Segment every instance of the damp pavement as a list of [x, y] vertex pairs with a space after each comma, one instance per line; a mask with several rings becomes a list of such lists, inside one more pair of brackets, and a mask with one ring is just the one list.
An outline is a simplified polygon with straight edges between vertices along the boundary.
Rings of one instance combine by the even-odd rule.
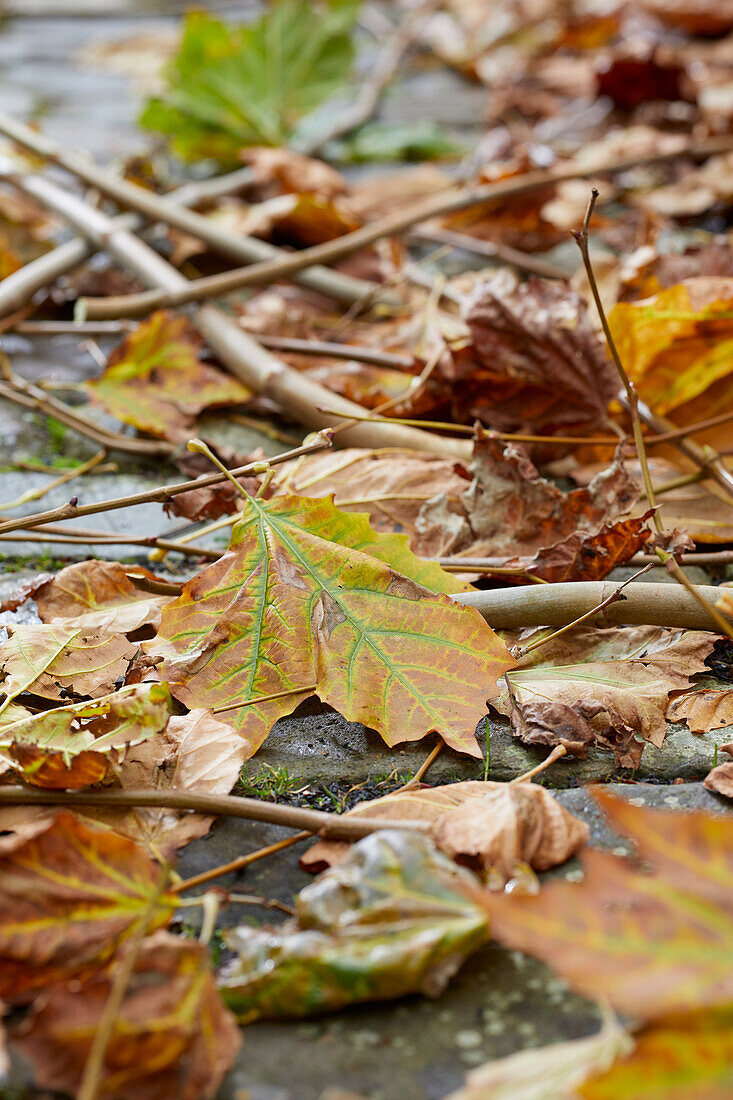
[[[245, 1028], [242, 1050], [218, 1097], [224, 1100], [344, 1100], [348, 1091], [373, 1100], [438, 1100], [460, 1085], [467, 1070], [491, 1058], [591, 1033], [599, 1026], [598, 1012], [537, 961], [491, 944], [472, 958], [437, 1001], [417, 997], [349, 1010], [303, 1022], [258, 1023]], [[65, 5], [56, 0], [0, 1], [0, 76], [0, 102], [20, 118], [36, 117], [51, 136], [69, 146], [87, 148], [103, 162], [145, 149], [147, 140], [134, 123], [140, 105], [128, 80], [118, 74], [79, 66], [76, 59], [83, 48], [176, 26], [163, 5], [93, 1]], [[243, 791], [341, 809], [350, 798], [384, 793], [415, 773], [434, 741], [388, 748], [375, 733], [311, 702], [278, 723], [260, 753], [245, 769]], [[596, 781], [610, 782], [612, 790], [641, 804], [670, 809], [728, 813], [727, 806], [700, 783], [713, 765], [719, 744], [732, 739], [730, 730], [695, 737], [685, 725], [673, 725], [662, 750], [646, 745], [638, 771], [619, 773], [610, 754], [595, 752], [583, 760], [561, 759], [542, 779], [564, 806], [590, 823], [593, 843], [624, 852], [624, 842], [610, 832], [586, 785]], [[0, 506], [49, 483], [55, 476], [18, 467], [18, 462], [59, 466], [93, 456], [95, 444], [32, 413], [0, 400]], [[456, 75], [419, 68], [386, 96], [381, 117], [398, 123], [432, 118], [448, 125], [469, 144], [480, 132], [485, 92]], [[5, 333], [0, 339], [18, 374], [30, 381], [52, 383], [63, 398], [78, 404], [82, 384], [99, 370], [88, 348], [73, 337], [29, 338]], [[489, 716], [476, 727], [484, 759], [478, 762], [444, 748], [427, 775], [432, 784], [472, 778], [510, 779], [539, 763], [543, 753], [514, 741], [504, 720]], [[117, 468], [56, 487], [41, 499], [0, 514], [3, 519], [66, 503], [73, 494], [85, 503], [136, 492], [180, 479], [173, 465], [109, 453]], [[207, 836], [184, 849], [177, 869], [187, 877], [286, 836], [281, 828], [235, 820], [219, 820]], [[0, 544], [0, 595], [5, 596], [20, 580], [96, 552], [92, 545], [42, 546], [30, 537]], [[296, 850], [285, 851], [221, 881], [224, 886], [288, 902], [310, 878], [298, 868]], [[145, 505], [68, 523], [123, 537], [142, 533], [181, 534], [183, 521], [166, 518], [160, 505]], [[218, 414], [206, 419], [205, 434], [246, 454], [259, 446], [269, 455], [283, 448], [271, 435]], [[231, 906], [223, 908], [221, 923], [273, 920], [269, 911]], [[12, 1092], [0, 1089], [0, 1098], [34, 1098], [24, 1066], [15, 1061]], [[147, 550], [121, 543], [98, 548], [98, 555], [146, 562]], [[202, 5], [237, 19], [253, 13], [256, 3]], [[166, 568], [180, 577], [191, 571], [190, 562], [169, 555]], [[582, 873], [575, 859], [553, 874], [577, 879]], [[120, 427], [99, 411], [87, 407], [84, 412], [105, 427]], [[116, 340], [99, 339], [103, 355]], [[83, 13], [75, 18], [64, 17], [69, 8]], [[371, 165], [363, 174], [376, 174], [382, 169]]]

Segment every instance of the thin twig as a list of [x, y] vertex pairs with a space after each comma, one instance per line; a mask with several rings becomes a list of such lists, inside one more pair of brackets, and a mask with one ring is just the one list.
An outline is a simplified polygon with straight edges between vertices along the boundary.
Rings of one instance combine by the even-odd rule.
[[189, 889], [196, 888], [208, 882], [227, 874], [241, 870], [253, 863], [292, 846], [314, 835], [311, 831], [303, 830], [291, 836], [247, 854], [236, 858], [224, 864], [211, 868], [177, 884], [172, 889], [172, 893], [180, 893]]
[[[580, 250], [587, 277], [610, 352], [625, 392], [627, 406], [632, 424], [633, 435], [648, 503], [653, 510], [653, 521], [659, 536], [664, 537], [664, 528], [659, 511], [656, 507], [656, 499], [648, 463], [636, 390], [623, 365], [607, 320], [590, 257], [588, 243], [588, 228], [599, 192], [593, 187], [582, 229], [572, 233]], [[705, 609], [708, 615], [716, 624], [717, 628], [733, 640], [733, 626], [698, 590], [688, 579], [673, 556], [660, 546], [655, 549], [660, 560], [675, 578]]]
[[635, 581], [640, 576], [649, 571], [653, 566], [649, 563], [639, 570], [626, 580], [622, 582], [606, 597], [597, 605], [557, 630], [525, 646], [514, 646], [511, 654], [518, 660], [530, 652], [545, 645], [603, 611], [614, 602], [624, 599], [623, 590], [627, 585]]
[[405, 792], [414, 789], [419, 785], [429, 768], [443, 749], [445, 743], [442, 741], [438, 741], [412, 777], [394, 792], [396, 794]]
[[567, 754], [567, 748], [563, 745], [556, 745], [546, 759], [538, 764], [533, 768], [511, 780], [510, 784], [520, 783], [530, 781], [537, 775], [543, 772], [553, 763]]
[[[0, 787], [0, 805], [57, 805], [73, 807], [119, 808], [140, 807], [186, 810], [217, 816], [228, 816], [269, 823], [299, 830], [306, 829], [311, 832], [337, 839], [358, 839], [382, 828], [394, 828], [394, 822], [377, 818], [350, 818], [338, 814], [235, 796], [197, 794], [175, 790], [115, 790], [63, 792], [27, 787]], [[424, 832], [427, 828], [424, 822], [400, 821], [400, 827]]]
[[[331, 264], [383, 238], [399, 234], [428, 219], [485, 202], [527, 193], [540, 187], [573, 179], [626, 170], [641, 164], [659, 163], [687, 155], [707, 156], [733, 149], [733, 136], [725, 136], [697, 144], [691, 143], [670, 154], [631, 158], [591, 169], [574, 168], [541, 170], [475, 188], [454, 187], [340, 237], [273, 261], [267, 261], [229, 272], [192, 281], [187, 287], [175, 292], [155, 291], [113, 298], [85, 300], [86, 316], [90, 318], [135, 316], [155, 309], [227, 294], [247, 286], [264, 285], [290, 278], [307, 267], [317, 264]], [[21, 133], [21, 144], [38, 152], [90, 182], [98, 182], [98, 172], [90, 173], [83, 158], [71, 157], [32, 132], [28, 132], [0, 113], [0, 131], [18, 140], [17, 133]]]
[[354, 360], [372, 365], [403, 371], [411, 369], [415, 362], [413, 358], [383, 351], [363, 345], [348, 344], [324, 341], [301, 339], [265, 334], [255, 333], [257, 340], [264, 346], [273, 350], [298, 354], [347, 360]]
[[276, 699], [298, 695], [313, 693], [317, 688], [317, 682], [309, 685], [292, 688], [268, 695], [264, 696], [258, 696], [251, 699], [219, 707], [213, 709], [212, 713], [216, 714], [220, 714], [239, 709], [252, 705], [256, 705]]
[[445, 244], [454, 249], [470, 252], [476, 255], [496, 260], [520, 270], [546, 278], [564, 280], [568, 278], [568, 273], [558, 266], [547, 261], [497, 242], [480, 239], [467, 234], [443, 229], [426, 229], [411, 232], [410, 237], [433, 244]]
[[78, 477], [82, 476], [101, 463], [106, 456], [106, 450], [101, 450], [81, 465], [65, 472], [40, 488], [28, 490], [10, 502], [0, 504], [0, 512], [10, 510], [36, 500], [40, 499], [50, 491]]
[[[145, 503], [168, 503], [172, 498], [194, 489], [207, 488], [225, 480], [224, 475], [219, 472], [184, 482], [163, 486], [137, 493], [85, 505], [68, 503], [57, 508], [16, 519], [0, 522], [0, 534], [34, 528], [59, 521], [91, 515]], [[236, 476], [254, 476], [262, 473], [265, 466], [277, 465], [305, 454], [314, 453], [330, 446], [330, 433], [325, 429], [315, 438], [301, 446], [268, 459], [266, 464], [260, 461], [236, 468], [230, 472]], [[162, 545], [161, 540], [156, 540], [158, 545]]]
[[118, 545], [137, 546], [159, 551], [162, 557], [169, 553], [178, 553], [188, 556], [214, 561], [221, 557], [221, 552], [197, 545], [179, 543], [174, 541], [152, 537], [148, 538], [100, 533], [94, 535], [68, 534], [49, 534], [35, 530], [32, 537], [23, 533], [0, 534], [0, 541], [13, 543], [30, 541], [40, 544], [65, 545], [75, 546], [87, 545], [114, 546]]
[[118, 963], [107, 1000], [92, 1041], [77, 1095], [77, 1100], [96, 1100], [101, 1088], [106, 1054], [128, 986], [144, 940], [169, 877], [168, 867], [162, 867], [157, 885], [126, 944], [126, 949]]

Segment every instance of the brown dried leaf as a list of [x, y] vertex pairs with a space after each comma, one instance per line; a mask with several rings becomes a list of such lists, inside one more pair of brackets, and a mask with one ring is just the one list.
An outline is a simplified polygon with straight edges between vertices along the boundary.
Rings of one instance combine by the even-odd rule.
[[705, 788], [710, 791], [728, 798], [733, 799], [733, 762], [727, 762], [715, 766], [707, 776], [704, 781]]
[[[540, 872], [565, 861], [588, 840], [588, 827], [561, 807], [548, 790], [530, 783], [509, 783], [465, 781], [437, 787], [400, 792], [361, 804], [346, 813], [351, 817], [368, 816], [394, 820], [396, 825], [405, 820], [428, 822], [431, 827], [431, 836], [440, 848], [458, 862], [476, 869], [494, 867], [508, 879], [521, 861]], [[299, 861], [304, 870], [317, 872], [338, 861], [349, 851], [349, 844], [325, 840], [317, 842]]]
[[[102, 696], [111, 692], [135, 655], [137, 649], [124, 635], [95, 631], [82, 631], [72, 621], [62, 623], [15, 625], [8, 627], [9, 640], [0, 647], [0, 658], [5, 674], [2, 689], [13, 696], [25, 689], [47, 699], [60, 700], [75, 696]], [[46, 659], [56, 642], [65, 632], [66, 640], [56, 647], [51, 659]]]
[[448, 381], [457, 385], [453, 403], [457, 418], [477, 417], [497, 430], [549, 434], [586, 434], [605, 425], [607, 406], [619, 386], [599, 336], [589, 319], [585, 301], [566, 284], [532, 277], [524, 282], [506, 268], [490, 280], [479, 285], [466, 301], [462, 315], [470, 333], [470, 343], [453, 353], [452, 361], [441, 368]]
[[[604, 526], [596, 533], [576, 532], [561, 542], [538, 551], [529, 567], [532, 575], [551, 583], [566, 581], [587, 581], [604, 579], [616, 566], [625, 562], [644, 547], [651, 534], [646, 522], [654, 512], [648, 511], [640, 517], [621, 520], [609, 526]], [[510, 558], [506, 564], [514, 564]]]
[[430, 558], [450, 555], [493, 556], [530, 559], [543, 548], [551, 547], [577, 533], [594, 534], [631, 508], [638, 497], [637, 487], [626, 471], [620, 457], [609, 468], [598, 475], [588, 487], [565, 493], [540, 476], [524, 450], [517, 445], [504, 443], [491, 433], [479, 432], [475, 441], [471, 469], [475, 479], [458, 495], [443, 493], [423, 506], [417, 519], [415, 545], [419, 553]]
[[[88, 631], [108, 631], [122, 634], [134, 632], [146, 624], [157, 629], [160, 621], [160, 610], [170, 597], [151, 594], [135, 586], [120, 563], [111, 561], [88, 560], [65, 567], [55, 575], [42, 574], [34, 587], [24, 586], [21, 591], [26, 599], [32, 595], [36, 602], [39, 616], [44, 623], [61, 622]], [[156, 580], [155, 575], [144, 568], [141, 572], [147, 579]]]
[[260, 188], [259, 198], [264, 199], [276, 194], [307, 193], [315, 194], [329, 201], [349, 191], [349, 185], [342, 175], [325, 162], [285, 148], [254, 146], [242, 149], [241, 159], [253, 169], [255, 186]]
[[[242, 1042], [238, 1027], [217, 993], [205, 945], [160, 931], [146, 939], [137, 958], [107, 1046], [98, 1094], [111, 1100], [206, 1100], [214, 1097]], [[38, 1085], [76, 1094], [117, 969], [124, 964], [124, 948], [107, 972], [82, 983], [55, 984], [38, 998], [15, 1040], [16, 1045], [34, 1064]]]
[[719, 689], [703, 688], [683, 694], [672, 700], [667, 709], [667, 719], [672, 722], [686, 721], [692, 733], [701, 734], [733, 724], [733, 689]]
[[[579, 627], [525, 656], [518, 669], [508, 674], [512, 690], [511, 699], [503, 683], [500, 699], [491, 705], [511, 718], [514, 733], [527, 743], [547, 745], [564, 744], [574, 752], [593, 744], [614, 751], [618, 766], [637, 767], [644, 747], [636, 738], [637, 733], [660, 749], [667, 732], [665, 713], [670, 692], [687, 687], [692, 676], [707, 669], [704, 662], [715, 644], [716, 635], [699, 631], [675, 631], [657, 627], [599, 628]], [[532, 632], [537, 638], [547, 631]]]

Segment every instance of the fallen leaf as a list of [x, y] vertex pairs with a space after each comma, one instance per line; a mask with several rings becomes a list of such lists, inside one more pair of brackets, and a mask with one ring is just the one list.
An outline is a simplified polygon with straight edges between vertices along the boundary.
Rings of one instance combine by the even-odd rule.
[[[588, 839], [588, 827], [561, 807], [548, 790], [530, 783], [509, 783], [466, 781], [432, 788], [400, 792], [363, 803], [346, 813], [348, 817], [368, 816], [394, 821], [397, 828], [403, 820], [427, 822], [430, 826], [432, 839], [445, 854], [474, 870], [496, 868], [508, 880], [514, 875], [518, 863], [527, 864], [537, 871], [546, 870], [569, 859]], [[304, 870], [317, 872], [342, 859], [349, 850], [348, 843], [326, 840], [316, 842], [299, 861]]]
[[167, 135], [175, 152], [187, 160], [216, 159], [225, 164], [237, 165], [242, 148], [248, 145], [286, 145], [296, 132], [298, 122], [346, 84], [353, 59], [351, 32], [359, 5], [349, 0], [329, 0], [314, 20], [312, 5], [304, 0], [282, 0], [256, 20], [242, 25], [227, 24], [203, 12], [191, 12], [185, 17], [180, 48], [166, 70], [167, 90], [160, 98], [149, 100], [141, 118], [142, 125]]
[[[105, 1051], [98, 1092], [100, 1096], [144, 1100], [210, 1100], [214, 1097], [242, 1042], [238, 1027], [216, 991], [205, 945], [160, 931], [146, 938], [136, 960]], [[43, 992], [16, 1033], [14, 1043], [33, 1064], [38, 1085], [76, 1095], [113, 982], [129, 948], [123, 946], [107, 973], [96, 975], [84, 982], [58, 984]]]
[[[41, 820], [23, 836], [0, 839], [0, 996], [12, 1003], [28, 999], [30, 993], [48, 987], [51, 983], [93, 971], [106, 961], [147, 910], [157, 888], [159, 868], [138, 845], [107, 830], [91, 827], [69, 812], [63, 811], [50, 822]], [[153, 914], [152, 927], [166, 925], [176, 899], [164, 894]]]
[[244, 925], [226, 934], [227, 944], [239, 957], [223, 971], [220, 984], [221, 995], [243, 1023], [259, 1018], [297, 1017], [337, 1009], [352, 1003], [396, 998], [414, 992], [436, 997], [467, 956], [483, 945], [488, 935], [485, 917], [467, 892], [475, 889], [476, 878], [437, 851], [430, 840], [416, 833], [397, 830], [383, 830], [359, 841], [339, 865], [328, 870], [298, 894], [295, 918], [276, 929], [259, 929]]
[[[144, 645], [147, 652], [166, 656], [162, 672], [175, 696], [189, 706], [225, 706], [263, 697], [263, 702], [232, 710], [228, 718], [256, 751], [279, 716], [290, 712], [314, 682], [316, 693], [351, 721], [360, 721], [381, 733], [388, 744], [417, 739], [435, 729], [451, 747], [479, 756], [474, 733], [494, 678], [513, 662], [480, 615], [423, 586], [443, 588], [445, 576], [435, 563], [421, 561], [408, 550], [405, 535], [376, 535], [364, 516], [340, 512], [330, 500], [286, 496], [267, 501], [249, 499], [233, 530], [229, 552], [184, 585], [182, 595], [164, 608], [159, 636]], [[297, 694], [274, 700], [267, 697], [289, 691]]]
[[703, 812], [675, 813], [640, 807], [596, 789], [594, 795], [615, 830], [632, 837], [640, 858], [654, 866], [654, 874], [638, 869], [634, 862], [588, 847], [580, 856], [585, 875], [582, 883], [554, 882], [544, 885], [540, 897], [519, 897], [487, 892], [482, 895], [495, 939], [512, 949], [524, 950], [547, 962], [580, 992], [593, 998], [606, 997], [613, 1007], [638, 1019], [658, 1019], [673, 1013], [726, 1006], [733, 1002], [733, 903], [733, 820]]
[[119, 420], [155, 436], [178, 442], [189, 438], [197, 413], [210, 406], [237, 404], [247, 400], [251, 394], [238, 381], [199, 359], [200, 341], [185, 317], [176, 317], [164, 311], [158, 311], [136, 328], [111, 354], [101, 377], [85, 384], [88, 395]]
[[35, 786], [65, 789], [77, 789], [94, 784], [105, 778], [108, 772], [108, 753], [156, 736], [165, 728], [171, 713], [171, 699], [167, 684], [153, 683], [128, 687], [93, 702], [78, 703], [26, 717], [0, 729], [0, 751], [25, 780]]
[[254, 186], [258, 188], [258, 197], [263, 200], [276, 195], [310, 193], [330, 201], [349, 192], [349, 185], [344, 176], [325, 161], [301, 154], [291, 149], [261, 146], [244, 149], [241, 154], [241, 160], [252, 168], [254, 179]]
[[617, 1059], [609, 1069], [597, 1066], [598, 1074], [583, 1082], [578, 1089], [579, 1095], [587, 1100], [634, 1100], [642, 1096], [662, 1100], [682, 1100], [687, 1097], [697, 1100], [726, 1100], [733, 1093], [733, 1010], [729, 1008], [714, 1012], [690, 1013], [664, 1020], [643, 1030], [630, 1053]]
[[683, 694], [672, 700], [667, 709], [667, 719], [672, 722], [687, 722], [692, 733], [701, 734], [733, 724], [733, 689], [723, 689], [701, 688]]
[[634, 1044], [627, 1032], [613, 1018], [594, 1035], [524, 1051], [491, 1061], [469, 1072], [464, 1085], [448, 1096], [445, 1100], [571, 1100], [578, 1095], [576, 1090], [593, 1073], [606, 1071], [617, 1058], [633, 1048]]
[[667, 414], [702, 394], [717, 381], [728, 377], [733, 364], [733, 323], [731, 309], [733, 298], [733, 278], [691, 278], [662, 291], [653, 298], [631, 303], [617, 303], [609, 313], [609, 324], [621, 358], [642, 399], [658, 414]]
[[471, 470], [474, 479], [468, 485], [459, 483], [459, 494], [444, 492], [424, 504], [415, 523], [416, 535], [414, 544], [422, 555], [437, 558], [451, 555], [512, 557], [528, 565], [537, 553], [578, 533], [597, 535], [600, 529], [631, 509], [638, 496], [638, 488], [626, 471], [620, 456], [608, 469], [601, 472], [588, 487], [564, 493], [551, 482], [541, 477], [523, 449], [518, 445], [504, 442], [491, 433], [479, 431], [475, 439]]
[[731, 171], [733, 167], [733, 153], [712, 157], [674, 182], [651, 190], [640, 196], [637, 200], [641, 205], [662, 215], [675, 218], [694, 217], [707, 212], [718, 203], [729, 205], [733, 195], [733, 187], [731, 183]]
[[598, 94], [609, 97], [617, 108], [627, 111], [656, 100], [680, 101], [690, 99], [690, 90], [685, 81], [684, 68], [673, 58], [665, 58], [662, 51], [652, 49], [642, 52], [630, 49], [622, 52], [615, 51], [597, 60], [596, 69]]
[[733, 798], [733, 762], [729, 761], [718, 765], [711, 770], [704, 780], [704, 785], [706, 789], [714, 793], [719, 794], [727, 798]]
[[[62, 623], [42, 624], [25, 624], [8, 626], [9, 640], [0, 646], [0, 661], [6, 674], [2, 687], [11, 697], [26, 690], [44, 698], [62, 700], [74, 694], [78, 696], [100, 696], [110, 693], [125, 673], [136, 652], [136, 646], [123, 635], [98, 631], [82, 631], [72, 619]], [[60, 638], [66, 638], [62, 645], [57, 645]]]
[[[642, 516], [620, 520], [613, 524], [601, 527], [596, 533], [576, 532], [553, 546], [541, 548], [526, 567], [531, 574], [549, 583], [602, 580], [618, 565], [628, 561], [633, 555], [642, 550], [652, 534], [646, 523], [653, 514], [653, 510], [647, 510]], [[507, 566], [515, 565], [515, 559], [506, 559]], [[516, 564], [522, 564], [517, 558]]]
[[[700, 631], [676, 631], [658, 627], [597, 628], [580, 626], [525, 656], [517, 669], [508, 673], [512, 694], [510, 698], [504, 685], [498, 701], [491, 701], [495, 709], [511, 718], [513, 732], [527, 743], [547, 745], [564, 744], [578, 752], [593, 744], [614, 751], [619, 766], [637, 767], [644, 747], [637, 734], [661, 749], [668, 728], [665, 716], [669, 693], [687, 687], [693, 675], [707, 670], [704, 661], [715, 645], [716, 635]], [[518, 640], [524, 645], [548, 632], [544, 630], [528, 632]]]
[[[160, 621], [160, 610], [170, 597], [151, 594], [136, 587], [128, 577], [123, 566], [115, 561], [88, 560], [67, 566], [54, 575], [41, 574], [37, 582], [27, 582], [11, 600], [3, 604], [3, 610], [9, 609], [10, 601], [16, 607], [32, 596], [36, 602], [39, 616], [44, 623], [63, 623], [89, 631], [94, 630], [114, 632], [122, 634], [134, 632], [146, 624], [157, 628]], [[154, 581], [156, 577], [147, 570], [141, 570], [142, 575]]]
[[453, 351], [452, 362], [441, 367], [442, 372], [455, 387], [454, 409], [461, 421], [469, 414], [497, 430], [549, 434], [587, 434], [607, 425], [607, 405], [619, 387], [599, 335], [590, 322], [584, 300], [566, 284], [530, 277], [525, 283], [507, 268], [477, 287], [464, 304], [463, 317], [470, 334], [470, 342]]

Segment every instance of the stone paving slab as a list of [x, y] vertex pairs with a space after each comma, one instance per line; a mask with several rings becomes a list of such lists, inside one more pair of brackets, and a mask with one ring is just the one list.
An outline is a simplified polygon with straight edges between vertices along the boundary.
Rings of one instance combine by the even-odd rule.
[[[467, 1070], [479, 1063], [528, 1048], [585, 1035], [597, 1030], [599, 1018], [596, 1006], [570, 992], [564, 982], [535, 960], [491, 944], [471, 958], [441, 997], [434, 1001], [418, 997], [352, 1009], [306, 1021], [256, 1023], [244, 1029], [244, 1042], [235, 1066], [219, 1094], [219, 1100], [319, 1100], [327, 1088], [338, 1086], [375, 1100], [439, 1100], [460, 1084]], [[231, 819], [220, 820], [209, 835], [184, 849], [177, 869], [187, 877], [287, 835], [281, 828]], [[229, 888], [289, 901], [311, 878], [298, 869], [295, 850], [282, 852], [222, 881]], [[704, 809], [708, 812], [731, 812], [724, 802], [696, 783], [667, 787], [643, 784], [613, 785], [606, 789], [641, 804], [676, 810]], [[558, 801], [591, 825], [591, 843], [624, 854], [630, 847], [609, 829], [587, 789], [558, 791]], [[266, 922], [278, 923], [269, 912], [230, 906], [222, 912], [222, 923], [236, 923], [260, 913]], [[577, 879], [582, 874], [576, 858], [552, 874]]]

